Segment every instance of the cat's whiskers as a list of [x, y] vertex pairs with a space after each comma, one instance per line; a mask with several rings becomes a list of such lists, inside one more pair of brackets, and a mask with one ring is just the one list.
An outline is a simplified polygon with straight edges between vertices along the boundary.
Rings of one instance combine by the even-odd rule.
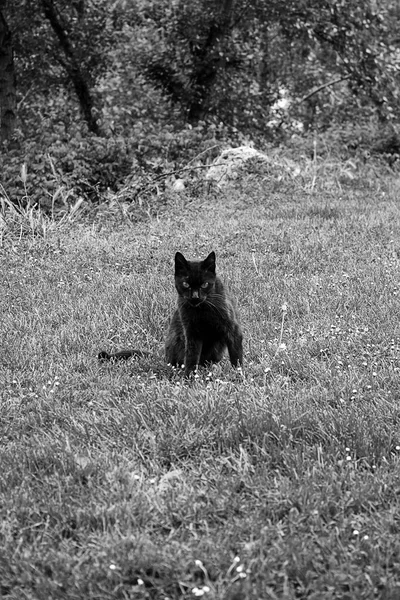
[[206, 298], [205, 302], [207, 306], [209, 306], [214, 309], [217, 314], [222, 318], [224, 318], [224, 312], [219, 309], [224, 307], [221, 305], [218, 306], [218, 304], [207, 299]]
[[225, 308], [227, 303], [227, 301], [226, 296], [225, 296], [221, 294], [216, 293], [211, 295], [206, 299], [210, 302], [213, 302], [215, 305], [220, 306]]

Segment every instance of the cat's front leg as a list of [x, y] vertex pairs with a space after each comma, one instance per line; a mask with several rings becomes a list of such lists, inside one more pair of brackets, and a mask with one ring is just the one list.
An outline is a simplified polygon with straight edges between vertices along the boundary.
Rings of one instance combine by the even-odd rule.
[[228, 351], [231, 364], [235, 367], [241, 367], [243, 364], [243, 343], [242, 345], [243, 336], [241, 331], [238, 326], [232, 333], [232, 335], [228, 338], [227, 343]]
[[192, 372], [196, 370], [197, 366], [199, 365], [202, 347], [202, 343], [200, 340], [193, 339], [189, 340], [186, 340], [185, 355], [185, 376], [188, 377]]

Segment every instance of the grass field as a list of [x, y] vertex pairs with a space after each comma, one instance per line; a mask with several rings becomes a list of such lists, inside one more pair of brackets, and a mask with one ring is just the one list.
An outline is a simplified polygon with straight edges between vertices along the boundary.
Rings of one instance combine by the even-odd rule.
[[[393, 179], [310, 187], [249, 178], [229, 191], [192, 200], [173, 194], [158, 212], [139, 211], [137, 220], [96, 218], [49, 226], [44, 236], [33, 236], [28, 228], [8, 228], [5, 212], [1, 239], [0, 470], [0, 599], [167, 599], [203, 597], [210, 600], [369, 599], [400, 599], [400, 326], [399, 322], [400, 188]], [[176, 249], [192, 260], [216, 251], [218, 272], [237, 298], [245, 337], [245, 365], [243, 377], [226, 360], [189, 383], [163, 363], [163, 339], [174, 304], [173, 259]], [[153, 357], [110, 366], [99, 365], [95, 356], [100, 349], [114, 350], [131, 346], [151, 351]]]

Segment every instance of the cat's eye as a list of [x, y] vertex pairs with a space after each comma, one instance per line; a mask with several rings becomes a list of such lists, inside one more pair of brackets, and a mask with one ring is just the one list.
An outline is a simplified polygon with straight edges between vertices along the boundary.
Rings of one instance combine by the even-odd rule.
[[189, 288], [190, 286], [188, 282], [184, 281], [183, 280], [182, 285], [184, 288]]
[[209, 282], [205, 282], [201, 284], [201, 288], [205, 289], [206, 288], [210, 285]]

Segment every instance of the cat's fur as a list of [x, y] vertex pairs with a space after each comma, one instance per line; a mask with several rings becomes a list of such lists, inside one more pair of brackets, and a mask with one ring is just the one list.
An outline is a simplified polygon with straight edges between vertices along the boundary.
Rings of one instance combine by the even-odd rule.
[[98, 355], [98, 359], [101, 361], [111, 361], [126, 360], [134, 356], [143, 357], [151, 355], [149, 352], [138, 350], [123, 350], [118, 352], [110, 354], [105, 351], [101, 351]]
[[[175, 284], [178, 294], [178, 305], [170, 324], [165, 345], [165, 355], [167, 363], [177, 367], [184, 366], [187, 376], [199, 366], [220, 361], [227, 348], [232, 366], [239, 367], [243, 364], [242, 333], [234, 301], [226, 291], [222, 282], [216, 274], [215, 252], [211, 252], [204, 261], [187, 261], [181, 253], [177, 252], [175, 256]], [[101, 352], [98, 358], [102, 360], [126, 359], [132, 356], [140, 356], [146, 354], [138, 350], [128, 350], [112, 354]]]
[[177, 252], [175, 258], [175, 284], [178, 294], [178, 306], [173, 316], [166, 339], [165, 354], [167, 362], [175, 366], [180, 366], [184, 364], [186, 376], [198, 366], [220, 361], [227, 347], [231, 363], [235, 367], [241, 366], [243, 361], [242, 342], [242, 335], [235, 305], [227, 293], [221, 280], [215, 274], [215, 253], [211, 252], [204, 261], [187, 261], [181, 253]]

